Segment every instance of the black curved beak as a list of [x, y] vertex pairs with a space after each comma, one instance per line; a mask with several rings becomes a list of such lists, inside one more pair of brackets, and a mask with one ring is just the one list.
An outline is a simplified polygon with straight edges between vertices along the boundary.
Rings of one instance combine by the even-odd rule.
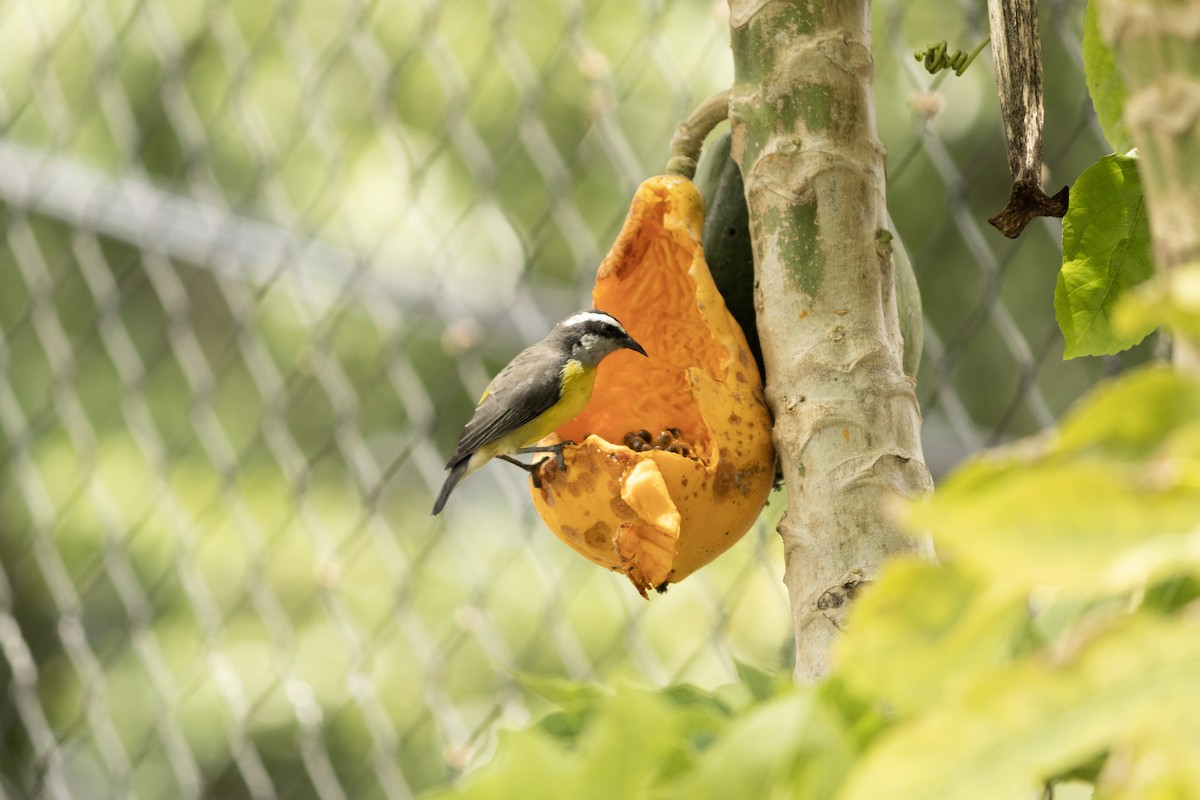
[[626, 336], [625, 340], [622, 343], [622, 347], [636, 352], [648, 357], [646, 352], [642, 346], [631, 337]]

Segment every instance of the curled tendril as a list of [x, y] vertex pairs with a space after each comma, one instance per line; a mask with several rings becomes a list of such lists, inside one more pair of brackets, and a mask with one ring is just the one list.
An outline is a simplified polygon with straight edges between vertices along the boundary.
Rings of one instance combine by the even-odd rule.
[[936, 74], [944, 69], [952, 68], [957, 76], [962, 76], [981, 51], [990, 41], [990, 35], [978, 45], [969, 55], [963, 51], [959, 50], [948, 56], [947, 51], [947, 44], [945, 40], [930, 45], [925, 49], [914, 53], [915, 60], [922, 62], [926, 70], [931, 74]]

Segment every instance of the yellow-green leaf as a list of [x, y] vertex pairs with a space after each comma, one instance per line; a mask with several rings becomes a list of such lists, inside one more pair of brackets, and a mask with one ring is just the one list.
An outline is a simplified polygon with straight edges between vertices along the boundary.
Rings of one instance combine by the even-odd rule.
[[1113, 325], [1118, 335], [1122, 336], [1159, 325], [1168, 325], [1173, 334], [1200, 342], [1200, 262], [1179, 266], [1138, 286], [1120, 299], [1115, 310]]
[[1089, 395], [1067, 416], [1060, 434], [975, 459], [946, 480], [930, 503], [914, 509], [914, 524], [931, 529], [940, 552], [985, 576], [992, 587], [1006, 587], [1016, 597], [1041, 584], [1067, 587], [1079, 594], [1101, 596], [1178, 574], [1200, 574], [1200, 383], [1163, 368], [1146, 368], [1109, 382]]
[[1146, 456], [1163, 445], [1166, 439], [1185, 427], [1200, 421], [1200, 382], [1188, 375], [1164, 366], [1150, 366], [1127, 372], [1118, 378], [1106, 382], [1088, 394], [1064, 417], [1056, 442], [1055, 452], [1079, 452], [1096, 450], [1119, 457], [1137, 458]]
[[979, 676], [970, 688], [949, 702], [938, 704], [885, 732], [848, 779], [844, 800], [928, 800], [1002, 800], [1029, 796], [1042, 780], [1065, 772], [1124, 739], [1130, 728], [1168, 733], [1172, 714], [1181, 707], [1194, 708], [1200, 693], [1200, 622], [1186, 616], [1165, 620], [1146, 615], [1125, 618], [1121, 624], [1086, 641], [1056, 659], [1043, 654], [1030, 655], [1004, 669]]
[[1200, 731], [1196, 728], [1193, 714], [1192, 725], [1185, 724], [1166, 730], [1160, 725], [1156, 731], [1131, 737], [1131, 741], [1114, 749], [1096, 787], [1095, 800], [1179, 800], [1187, 798], [1200, 798]]
[[801, 687], [759, 706], [729, 726], [685, 778], [672, 784], [664, 796], [674, 798], [725, 800], [736, 797], [759, 798], [833, 798], [856, 754], [853, 739], [838, 716], [821, 701], [818, 693], [812, 687]]
[[836, 671], [850, 688], [863, 696], [883, 701], [897, 714], [905, 715], [932, 701], [943, 701], [980, 671], [1000, 665], [1013, 655], [1014, 644], [1029, 624], [1023, 598], [989, 596], [982, 583], [957, 570], [922, 561], [894, 561], [856, 604], [851, 625], [836, 645]]
[[1056, 460], [999, 473], [987, 489], [959, 493], [951, 480], [941, 491], [928, 515], [919, 516], [933, 531], [937, 548], [1020, 594], [1041, 583], [1101, 594], [1134, 588], [1149, 580], [1200, 570], [1200, 487], [1179, 484], [1169, 472], [1158, 476], [1151, 467], [1138, 468], [1102, 463], [1079, 463]]

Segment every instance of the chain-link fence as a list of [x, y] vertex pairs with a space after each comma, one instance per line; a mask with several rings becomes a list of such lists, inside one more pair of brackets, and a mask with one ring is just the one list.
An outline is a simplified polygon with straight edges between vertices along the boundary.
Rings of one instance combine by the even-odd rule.
[[[342, 0], [241, 3], [147, 0], [10, 0], [0, 5], [0, 277], [0, 736], [0, 797], [405, 798], [454, 776], [488, 752], [495, 729], [541, 711], [520, 674], [714, 685], [733, 679], [735, 660], [788, 670], [791, 638], [773, 520], [784, 501], [777, 495], [759, 527], [719, 562], [647, 604], [623, 580], [572, 555], [535, 520], [518, 470], [492, 466], [462, 485], [442, 519], [428, 513], [459, 428], [493, 370], [567, 311], [586, 304], [594, 269], [616, 232], [636, 183], [661, 168], [670, 134], [696, 103], [732, 80], [723, 5], [705, 0]], [[968, 50], [986, 34], [982, 4], [880, 2], [875, 19], [880, 133], [889, 149], [890, 207], [925, 296], [927, 331], [920, 381], [928, 460], [937, 475], [975, 449], [1043, 429], [1117, 360], [1063, 363], [1051, 302], [1059, 254], [1058, 222], [1042, 220], [1010, 243], [983, 222], [1006, 202], [1006, 163], [987, 56], [960, 78], [926, 75], [911, 52], [937, 38]], [[1105, 149], [1087, 101], [1079, 55], [1082, 2], [1055, 2], [1044, 8], [1049, 186], [1062, 186]]]

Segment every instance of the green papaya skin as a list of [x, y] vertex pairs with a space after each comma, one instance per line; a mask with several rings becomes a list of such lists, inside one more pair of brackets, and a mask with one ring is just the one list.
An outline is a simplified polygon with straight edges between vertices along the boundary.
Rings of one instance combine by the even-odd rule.
[[[704, 147], [694, 182], [705, 197], [706, 213], [702, 244], [708, 266], [731, 314], [741, 327], [761, 373], [765, 373], [756, 322], [754, 299], [754, 267], [748, 210], [740, 168], [731, 155], [731, 134], [727, 131], [709, 141]], [[893, 258], [895, 286], [900, 326], [904, 344], [903, 367], [906, 374], [916, 377], [923, 346], [923, 315], [919, 287], [910, 261], [891, 230], [891, 236], [881, 236], [877, 246], [886, 249]]]
[[731, 155], [731, 135], [727, 132], [707, 143], [703, 150], [695, 181], [705, 198], [706, 212], [702, 243], [705, 259], [715, 282], [731, 314], [741, 327], [761, 374], [765, 375], [754, 306], [754, 265], [748, 211], [740, 168]]
[[894, 224], [889, 217], [889, 231], [892, 235], [894, 278], [900, 328], [903, 340], [903, 368], [905, 373], [915, 379], [923, 350], [924, 329], [923, 310], [920, 291], [912, 264], [905, 249], [895, 233]]

